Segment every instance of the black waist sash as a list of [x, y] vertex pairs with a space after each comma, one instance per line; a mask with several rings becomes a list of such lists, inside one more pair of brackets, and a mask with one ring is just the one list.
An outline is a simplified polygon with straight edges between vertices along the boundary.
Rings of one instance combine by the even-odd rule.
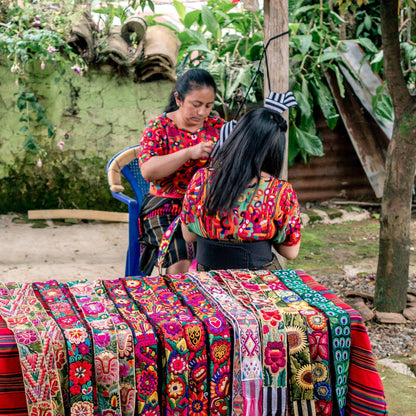
[[197, 263], [202, 265], [206, 268], [214, 270], [229, 269], [258, 269], [272, 261], [273, 257], [271, 242], [267, 240], [254, 241], [237, 243], [225, 241], [214, 240], [208, 239], [198, 236], [197, 241], [196, 259]]

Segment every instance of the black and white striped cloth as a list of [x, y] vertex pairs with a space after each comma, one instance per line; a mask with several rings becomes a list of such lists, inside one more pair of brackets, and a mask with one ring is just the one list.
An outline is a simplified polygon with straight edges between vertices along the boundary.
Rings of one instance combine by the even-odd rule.
[[264, 107], [277, 112], [281, 113], [291, 107], [297, 106], [296, 100], [292, 92], [290, 91], [283, 94], [278, 93], [270, 92], [269, 96], [266, 98]]

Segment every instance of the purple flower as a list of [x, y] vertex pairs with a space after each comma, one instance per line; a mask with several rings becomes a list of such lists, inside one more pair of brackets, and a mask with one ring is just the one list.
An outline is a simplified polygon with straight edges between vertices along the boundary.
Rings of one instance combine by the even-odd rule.
[[49, 45], [51, 46], [48, 46], [47, 51], [52, 54], [53, 54], [57, 51], [56, 50], [53, 46]]
[[45, 67], [45, 62], [44, 64], [43, 60], [40, 66], [43, 71]]
[[79, 74], [81, 72], [81, 68], [77, 65], [75, 65], [72, 67], [71, 68], [75, 73]]
[[105, 332], [98, 334], [94, 334], [94, 338], [95, 342], [99, 347], [103, 347], [107, 346], [110, 342], [110, 335], [107, 333], [109, 332]]
[[61, 141], [56, 145], [58, 146], [60, 150], [62, 150], [64, 146], [64, 142], [62, 141]]

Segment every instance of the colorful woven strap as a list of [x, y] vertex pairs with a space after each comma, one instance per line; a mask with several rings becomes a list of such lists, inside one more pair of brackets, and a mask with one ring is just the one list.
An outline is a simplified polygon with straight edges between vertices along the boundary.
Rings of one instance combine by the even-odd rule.
[[254, 315], [226, 292], [212, 276], [210, 273], [201, 272], [193, 274], [187, 274], [192, 281], [201, 291], [208, 300], [212, 304], [221, 311], [233, 327], [235, 340], [234, 351], [233, 384], [233, 400], [232, 407], [233, 415], [245, 415], [255, 414], [257, 415], [262, 413], [262, 395], [263, 379], [261, 355], [261, 343], [258, 324]]
[[232, 330], [227, 323], [223, 314], [218, 310], [212, 307], [201, 293], [185, 274], [172, 275], [165, 276], [169, 288], [188, 306], [196, 317], [204, 324], [209, 343], [209, 359], [210, 401], [210, 411], [212, 415], [223, 416], [229, 416], [231, 412], [231, 365], [232, 347], [233, 343], [232, 338]]
[[262, 331], [263, 383], [263, 416], [286, 415], [287, 403], [287, 379], [288, 373], [286, 347], [287, 340], [283, 318], [281, 312], [276, 306], [273, 301], [258, 295], [262, 293], [260, 292], [257, 284], [251, 282], [251, 275], [242, 271], [235, 271], [229, 270], [228, 272], [224, 271], [219, 271], [215, 276], [216, 280], [234, 297], [247, 308], [251, 310], [261, 325]]
[[[339, 409], [342, 416], [344, 415], [345, 411], [347, 392], [347, 385], [350, 357], [351, 335], [351, 326], [349, 314], [319, 293], [311, 289], [302, 281], [294, 270], [287, 269], [272, 272], [290, 289], [297, 293], [309, 304], [316, 307], [328, 317], [330, 326], [335, 374], [335, 392]], [[321, 399], [325, 400], [329, 392], [329, 387], [323, 384], [318, 386], [315, 390], [316, 395]]]
[[134, 339], [132, 331], [126, 322], [118, 312], [114, 304], [108, 297], [105, 288], [100, 280], [96, 280], [92, 282], [95, 292], [111, 317], [115, 326], [117, 335], [117, 345], [119, 365], [119, 386], [121, 405], [121, 411], [123, 416], [133, 416], [136, 402], [135, 397], [135, 387], [136, 389], [135, 372]]
[[94, 355], [95, 383], [96, 385], [98, 410], [100, 414], [121, 414], [121, 410], [119, 386], [119, 365], [117, 347], [116, 330], [112, 319], [95, 290], [92, 284], [85, 280], [83, 281], [71, 281], [67, 283], [69, 291], [72, 295], [74, 301], [82, 312], [83, 316], [91, 331], [93, 339], [93, 343], [92, 347]]
[[167, 404], [167, 415], [187, 415], [188, 411], [196, 416], [206, 414], [208, 410], [208, 368], [205, 330], [201, 322], [193, 316], [191, 311], [181, 303], [178, 297], [170, 291], [164, 281], [162, 276], [154, 276], [150, 277], [135, 277], [122, 279], [127, 291], [147, 315], [149, 319], [158, 329], [163, 344], [164, 352]]
[[133, 401], [137, 399], [137, 413], [139, 416], [144, 415], [162, 414], [165, 403], [163, 396], [158, 389], [159, 384], [162, 385], [158, 371], [158, 340], [154, 330], [147, 318], [140, 310], [133, 300], [129, 296], [120, 279], [114, 280], [106, 280], [102, 282], [110, 298], [121, 315], [131, 328], [134, 338], [134, 345], [128, 337], [123, 347], [126, 355], [131, 353], [134, 349], [135, 353], [136, 389], [136, 399], [134, 396], [134, 390], [130, 388], [126, 390], [128, 402], [131, 408], [134, 406]]
[[[42, 334], [46, 332], [44, 326], [27, 303], [24, 294], [19, 287], [7, 286], [0, 282], [0, 296], [2, 300], [0, 312], [8, 327], [14, 334], [19, 353], [28, 411], [29, 416], [45, 412], [53, 412], [55, 406], [59, 406], [59, 414], [64, 415], [63, 401], [60, 392], [59, 379], [53, 357], [52, 345], [49, 338], [42, 339]], [[51, 372], [46, 364], [54, 366]]]
[[68, 354], [69, 374], [69, 398], [70, 414], [79, 414], [83, 412], [87, 415], [93, 415], [94, 411], [94, 391], [92, 341], [91, 337], [82, 319], [79, 315], [71, 299], [67, 294], [63, 285], [61, 286], [55, 279], [50, 281], [34, 283], [33, 288], [38, 298], [42, 299], [42, 303], [47, 311], [54, 319], [63, 332], [66, 344]]
[[[309, 305], [298, 295], [294, 292], [290, 290], [280, 281], [276, 275], [266, 270], [249, 272], [255, 276], [255, 281], [263, 283], [268, 282], [266, 285], [261, 287], [267, 291], [273, 291], [273, 296], [276, 295], [290, 308], [296, 309], [298, 313], [303, 316], [305, 321], [310, 353], [311, 359], [311, 371], [314, 393], [315, 408], [317, 416], [324, 416], [332, 413], [332, 398], [330, 374], [329, 359], [329, 338], [327, 320], [325, 316]], [[318, 396], [317, 392], [326, 389], [327, 393], [324, 398]]]
[[365, 325], [360, 314], [340, 299], [333, 293], [306, 274], [302, 271], [296, 271], [297, 274], [307, 286], [318, 292], [328, 300], [348, 313], [351, 321], [351, 355], [348, 380], [347, 404], [345, 410], [345, 415], [360, 415], [373, 416], [388, 415], [383, 385], [377, 370], [375, 360], [370, 342]]

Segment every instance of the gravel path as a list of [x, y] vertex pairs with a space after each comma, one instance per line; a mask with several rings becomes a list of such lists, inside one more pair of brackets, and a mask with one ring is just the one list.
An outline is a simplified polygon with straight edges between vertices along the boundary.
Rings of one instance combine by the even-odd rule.
[[[365, 323], [376, 360], [388, 357], [392, 355], [406, 355], [416, 348], [416, 321], [408, 321], [404, 324], [383, 324], [376, 322], [374, 319]], [[350, 299], [344, 295], [351, 290], [372, 294], [374, 294], [375, 282], [375, 275], [360, 275], [349, 277], [343, 275], [335, 276], [317, 276], [313, 278], [336, 294], [339, 298], [348, 303]], [[416, 289], [416, 275], [409, 276], [409, 288]], [[373, 306], [370, 301], [366, 301], [367, 305], [371, 310]]]

